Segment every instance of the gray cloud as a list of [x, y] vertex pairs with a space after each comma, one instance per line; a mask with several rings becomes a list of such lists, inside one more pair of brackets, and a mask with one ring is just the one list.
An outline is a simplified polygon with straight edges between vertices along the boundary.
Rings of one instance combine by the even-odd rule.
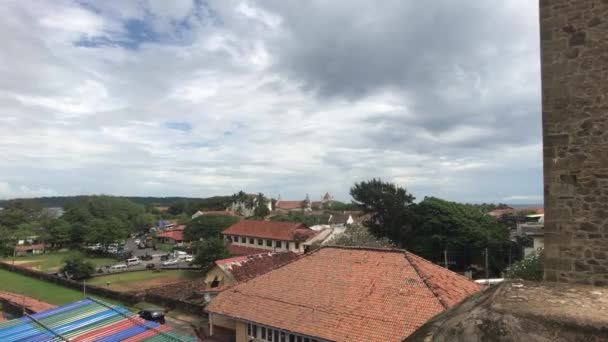
[[[110, 1], [85, 3], [65, 0], [51, 3], [7, 2], [0, 4], [0, 38], [4, 44], [0, 52], [0, 153], [8, 163], [0, 163], [0, 197], [106, 192], [127, 195], [177, 195], [204, 196], [229, 193], [242, 189], [297, 198], [331, 191], [343, 200], [353, 182], [380, 176], [411, 188], [419, 199], [428, 194], [469, 201], [483, 201], [540, 196], [541, 188], [537, 6], [524, 0], [489, 3], [474, 1], [421, 3], [397, 1], [275, 1], [245, 2], [237, 0], [200, 2]], [[167, 123], [187, 123], [182, 130], [169, 128]]]

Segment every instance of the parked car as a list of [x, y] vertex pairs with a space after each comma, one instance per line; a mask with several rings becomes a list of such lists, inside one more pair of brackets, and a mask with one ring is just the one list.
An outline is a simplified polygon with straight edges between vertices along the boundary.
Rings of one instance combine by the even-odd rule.
[[152, 260], [153, 258], [153, 256], [147, 253], [142, 256], [140, 256], [140, 259], [145, 261]]
[[134, 243], [137, 245], [139, 245], [141, 242], [142, 241], [138, 238], [134, 240]]
[[118, 271], [125, 270], [127, 269], [127, 265], [123, 264], [118, 264], [110, 267], [110, 270], [113, 271]]
[[165, 324], [165, 315], [163, 309], [155, 308], [148, 308], [150, 309], [145, 309], [138, 312], [138, 315], [145, 320], [157, 322], [161, 324]]
[[156, 267], [157, 266], [153, 263], [147, 263], [146, 265], [146, 269], [155, 269]]
[[189, 255], [183, 258], [183, 260], [187, 262], [192, 262], [194, 259], [195, 258], [191, 255]]
[[140, 263], [140, 259], [136, 257], [136, 258], [127, 259], [127, 266], [132, 266], [139, 265]]
[[163, 266], [169, 266], [178, 264], [179, 260], [177, 259], [173, 259], [163, 262]]

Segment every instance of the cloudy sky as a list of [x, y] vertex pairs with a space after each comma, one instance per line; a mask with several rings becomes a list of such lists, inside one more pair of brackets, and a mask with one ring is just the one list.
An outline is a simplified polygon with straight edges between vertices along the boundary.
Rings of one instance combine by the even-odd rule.
[[119, 195], [184, 196], [202, 197], [242, 190], [293, 199], [317, 198], [327, 191], [346, 201], [351, 184], [376, 176], [403, 185], [419, 199], [429, 195], [468, 202], [497, 201], [516, 203], [542, 201], [541, 119], [537, 3], [529, 0], [339, 1], [268, 0], [256, 2], [235, 0], [159, 1], [39, 1], [3, 0], [0, 7], [0, 198], [103, 193]]

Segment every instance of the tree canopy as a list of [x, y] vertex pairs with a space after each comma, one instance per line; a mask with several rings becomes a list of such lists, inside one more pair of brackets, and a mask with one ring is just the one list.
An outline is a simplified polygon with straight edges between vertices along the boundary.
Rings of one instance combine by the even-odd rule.
[[359, 210], [368, 215], [369, 219], [365, 220], [364, 224], [369, 228], [371, 233], [378, 237], [386, 237], [399, 244], [408, 239], [410, 235], [414, 218], [414, 214], [411, 210], [415, 197], [407, 192], [406, 189], [399, 187], [394, 184], [377, 179], [371, 179], [373, 180], [357, 183], [350, 189], [350, 193]]
[[218, 214], [207, 214], [198, 217], [188, 222], [184, 232], [184, 239], [191, 241], [197, 241], [201, 239], [217, 238], [221, 237], [221, 232], [232, 225], [238, 222], [238, 218], [233, 216]]
[[204, 268], [208, 267], [214, 263], [217, 260], [225, 259], [230, 257], [230, 253], [228, 252], [227, 248], [223, 239], [219, 237], [211, 238], [198, 243], [198, 252], [195, 258], [194, 263], [203, 267]]
[[344, 233], [338, 235], [327, 242], [327, 245], [348, 246], [376, 247], [385, 248], [396, 247], [388, 238], [384, 237], [379, 238], [371, 234], [367, 228], [361, 225], [352, 225], [346, 229]]
[[438, 250], [457, 248], [501, 248], [508, 244], [509, 238], [508, 228], [503, 225], [494, 218], [481, 212], [476, 208], [470, 205], [447, 201], [433, 197], [427, 197], [415, 207], [416, 219], [412, 237], [406, 244], [411, 250], [421, 253], [425, 253], [430, 250]]

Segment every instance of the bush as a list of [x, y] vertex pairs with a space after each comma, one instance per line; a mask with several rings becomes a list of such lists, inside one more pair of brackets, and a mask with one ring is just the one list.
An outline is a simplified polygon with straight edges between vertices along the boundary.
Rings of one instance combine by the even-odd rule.
[[519, 279], [533, 281], [539, 281], [543, 279], [543, 273], [544, 271], [542, 253], [541, 251], [540, 253], [532, 255], [528, 257], [513, 264], [504, 271], [504, 277], [511, 279]]
[[92, 263], [85, 260], [83, 255], [79, 253], [71, 255], [64, 260], [64, 265], [60, 271], [65, 274], [69, 277], [76, 280], [80, 280], [90, 278], [95, 271], [95, 267]]

